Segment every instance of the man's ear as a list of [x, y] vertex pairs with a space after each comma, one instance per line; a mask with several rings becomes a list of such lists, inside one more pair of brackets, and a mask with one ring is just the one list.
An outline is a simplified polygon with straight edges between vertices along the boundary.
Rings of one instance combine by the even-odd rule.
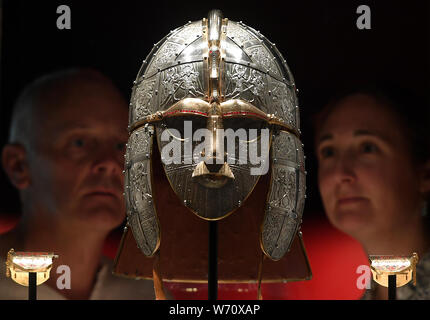
[[22, 145], [18, 144], [8, 144], [3, 147], [2, 154], [2, 163], [3, 167], [11, 182], [17, 189], [22, 190], [27, 188], [30, 184], [30, 175], [27, 158], [27, 153], [25, 149]]
[[422, 167], [420, 179], [420, 192], [423, 194], [427, 196], [430, 195], [430, 160], [428, 160]]

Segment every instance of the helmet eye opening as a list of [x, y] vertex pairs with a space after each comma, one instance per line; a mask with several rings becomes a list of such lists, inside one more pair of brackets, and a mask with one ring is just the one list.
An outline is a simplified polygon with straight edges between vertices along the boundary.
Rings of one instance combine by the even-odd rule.
[[201, 116], [185, 114], [177, 114], [173, 116], [164, 117], [161, 123], [161, 130], [167, 130], [170, 136], [179, 141], [188, 141], [192, 140], [194, 132], [199, 129], [206, 128], [207, 118], [206, 116]]

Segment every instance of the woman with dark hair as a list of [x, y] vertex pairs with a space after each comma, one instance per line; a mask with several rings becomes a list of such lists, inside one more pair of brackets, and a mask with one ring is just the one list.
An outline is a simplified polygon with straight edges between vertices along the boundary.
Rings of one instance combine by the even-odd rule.
[[[429, 225], [427, 221], [427, 200], [430, 189], [430, 156], [429, 119], [427, 105], [413, 99], [400, 90], [385, 91], [372, 89], [364, 89], [344, 93], [329, 103], [318, 116], [316, 128], [316, 150], [318, 161], [318, 182], [323, 204], [329, 221], [337, 228], [358, 240], [369, 255], [396, 255], [411, 256], [413, 252], [417, 252], [420, 260], [417, 266], [417, 287], [411, 283], [397, 290], [397, 299], [430, 299], [430, 240]], [[373, 289], [366, 292], [363, 299], [388, 299], [388, 289], [372, 283]]]

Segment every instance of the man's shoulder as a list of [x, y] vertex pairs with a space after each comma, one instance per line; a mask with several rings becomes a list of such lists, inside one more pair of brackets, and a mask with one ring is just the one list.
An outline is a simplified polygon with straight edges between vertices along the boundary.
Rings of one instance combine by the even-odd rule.
[[12, 233], [10, 232], [8, 233], [0, 234], [0, 257], [6, 259], [8, 253], [10, 249], [14, 248], [14, 244], [12, 240]]
[[10, 249], [14, 249], [16, 251], [21, 251], [22, 249], [19, 243], [20, 243], [19, 239], [21, 238], [20, 233], [17, 228], [12, 228], [14, 229], [10, 229], [6, 232], [2, 233], [0, 233], [0, 256], [6, 258], [7, 254], [8, 253]]
[[103, 257], [101, 262], [102, 266], [97, 276], [96, 284], [91, 295], [91, 299], [96, 300], [121, 300], [125, 299], [130, 300], [155, 300], [153, 281], [144, 279], [138, 280], [119, 276], [113, 274], [113, 262], [110, 258]]

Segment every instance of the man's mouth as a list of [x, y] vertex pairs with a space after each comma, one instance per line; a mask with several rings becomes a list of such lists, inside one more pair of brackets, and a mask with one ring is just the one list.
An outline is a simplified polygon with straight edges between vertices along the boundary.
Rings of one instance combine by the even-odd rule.
[[104, 189], [95, 189], [97, 190], [93, 190], [87, 193], [86, 192], [86, 196], [94, 196], [101, 197], [114, 198], [118, 198], [118, 192], [114, 191], [116, 190]]
[[115, 195], [111, 193], [105, 192], [94, 192], [90, 193], [90, 195], [94, 195], [98, 196], [96, 195], [103, 196], [110, 196], [114, 197]]

